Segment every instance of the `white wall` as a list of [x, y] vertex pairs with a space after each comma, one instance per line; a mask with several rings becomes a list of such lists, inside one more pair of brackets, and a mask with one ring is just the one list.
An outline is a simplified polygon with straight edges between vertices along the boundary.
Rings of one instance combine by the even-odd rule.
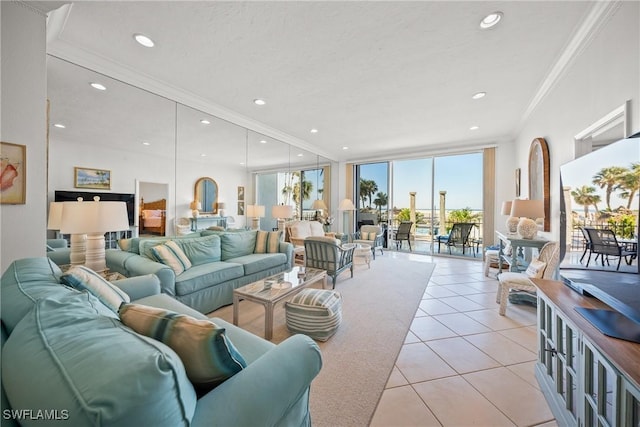
[[20, 258], [45, 255], [46, 237], [46, 123], [46, 67], [45, 58], [46, 16], [20, 3], [1, 1], [0, 6], [2, 64], [1, 65], [1, 115], [0, 139], [5, 142], [26, 145], [26, 205], [0, 205], [1, 237], [0, 252], [0, 271], [4, 271], [12, 261]]
[[544, 137], [549, 145], [550, 169], [551, 231], [547, 237], [557, 240], [559, 236], [559, 218], [560, 194], [559, 171], [560, 166], [574, 158], [574, 136], [622, 104], [627, 100], [631, 100], [631, 121], [630, 126], [632, 133], [640, 130], [640, 25], [640, 2], [622, 2], [620, 7], [573, 63], [566, 73], [531, 115], [516, 139], [515, 166], [522, 168], [522, 184], [523, 196], [527, 196], [528, 188], [528, 155], [531, 142], [537, 137]]

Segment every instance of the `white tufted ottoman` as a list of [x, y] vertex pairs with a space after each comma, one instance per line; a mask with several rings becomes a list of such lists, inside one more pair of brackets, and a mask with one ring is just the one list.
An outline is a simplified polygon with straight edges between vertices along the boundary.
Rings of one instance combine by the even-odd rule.
[[326, 341], [335, 333], [340, 325], [342, 318], [342, 298], [339, 292], [332, 290], [314, 289], [310, 288], [303, 290], [292, 298], [291, 300], [285, 303], [286, 319], [287, 328], [290, 332], [304, 334], [318, 341]]

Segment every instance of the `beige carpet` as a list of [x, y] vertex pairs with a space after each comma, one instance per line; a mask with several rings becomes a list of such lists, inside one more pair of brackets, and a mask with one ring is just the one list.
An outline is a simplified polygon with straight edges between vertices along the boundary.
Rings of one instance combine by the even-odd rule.
[[[381, 256], [377, 256], [370, 269], [363, 264], [356, 264], [353, 280], [346, 271], [338, 277], [336, 288], [343, 296], [343, 322], [336, 334], [326, 342], [318, 342], [323, 356], [323, 368], [311, 387], [311, 408], [312, 422], [315, 427], [367, 426], [374, 412], [434, 268], [435, 264], [422, 262], [423, 257], [401, 253], [386, 252]], [[262, 337], [264, 333], [264, 312], [263, 307], [244, 300], [240, 307], [240, 319], [239, 326]], [[273, 342], [279, 343], [290, 335], [286, 327], [283, 307], [277, 306], [275, 315]], [[232, 306], [226, 306], [210, 314], [232, 322]]]

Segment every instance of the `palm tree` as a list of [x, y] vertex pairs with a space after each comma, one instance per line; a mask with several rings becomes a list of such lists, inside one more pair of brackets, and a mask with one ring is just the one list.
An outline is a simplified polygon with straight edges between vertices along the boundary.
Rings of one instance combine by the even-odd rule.
[[[293, 195], [293, 199], [297, 206], [301, 201], [310, 199], [313, 188], [313, 182], [306, 180], [302, 180], [301, 185], [298, 183], [294, 184]], [[300, 197], [302, 192], [302, 198]]]
[[604, 168], [594, 175], [592, 183], [597, 185], [601, 188], [605, 188], [605, 198], [607, 209], [611, 210], [610, 201], [611, 194], [615, 189], [619, 188], [619, 183], [621, 175], [625, 173], [626, 169], [622, 167], [612, 166], [613, 167]]
[[376, 206], [381, 214], [382, 207], [387, 205], [388, 201], [388, 196], [387, 194], [382, 192], [378, 192], [376, 195], [376, 200], [375, 198], [373, 202]]
[[571, 195], [573, 196], [575, 203], [584, 207], [584, 213], [585, 223], [588, 216], [589, 206], [593, 205], [597, 214], [598, 210], [597, 203], [601, 202], [601, 197], [596, 193], [596, 189], [595, 187], [583, 185], [583, 186], [575, 190], [571, 191]]
[[369, 203], [369, 207], [371, 207], [371, 202], [373, 194], [378, 191], [378, 187], [375, 181], [371, 180], [361, 179], [360, 182], [360, 190], [359, 195], [362, 201], [363, 206], [368, 197]]
[[627, 198], [627, 204], [626, 208], [630, 210], [631, 209], [631, 205], [635, 196], [640, 190], [640, 163], [632, 163], [630, 169], [625, 173], [621, 177], [619, 185], [619, 189], [623, 190], [619, 195], [623, 198]]

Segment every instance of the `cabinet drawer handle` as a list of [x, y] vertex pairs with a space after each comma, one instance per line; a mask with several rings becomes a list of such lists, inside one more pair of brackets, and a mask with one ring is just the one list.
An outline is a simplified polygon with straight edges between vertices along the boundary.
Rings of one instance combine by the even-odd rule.
[[550, 348], [545, 348], [544, 351], [547, 352], [551, 353], [552, 355], [553, 356], [559, 353], [558, 352], [556, 349]]

